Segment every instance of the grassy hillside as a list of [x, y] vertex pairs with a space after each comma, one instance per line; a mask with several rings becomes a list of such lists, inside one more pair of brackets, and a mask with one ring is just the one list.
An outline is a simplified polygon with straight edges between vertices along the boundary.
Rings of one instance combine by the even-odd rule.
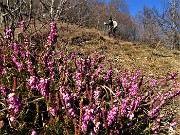
[[141, 69], [143, 73], [147, 75], [151, 75], [155, 77], [161, 77], [166, 75], [175, 71], [180, 71], [180, 51], [174, 50], [170, 50], [160, 45], [159, 46], [153, 45], [148, 45], [130, 42], [127, 42], [110, 38], [105, 35], [105, 36], [100, 34], [103, 33], [92, 29], [79, 28], [78, 26], [74, 26], [68, 25], [68, 30], [66, 25], [61, 25], [61, 28], [59, 29], [60, 35], [60, 43], [64, 45], [65, 45], [65, 50], [66, 48], [69, 52], [73, 51], [78, 52], [83, 54], [80, 55], [87, 54], [91, 54], [95, 51], [105, 55], [106, 57], [106, 66], [112, 65], [116, 70], [117, 72], [121, 70], [125, 70], [125, 69], [130, 71], [133, 70]]
[[[180, 72], [180, 51], [176, 50], [170, 50], [166, 48], [161, 45], [152, 45], [136, 43], [123, 41], [116, 39], [109, 38], [104, 32], [100, 32], [94, 29], [89, 29], [81, 28], [77, 26], [73, 25], [73, 26], [65, 24], [61, 24], [59, 29], [60, 35], [59, 40], [61, 45], [63, 45], [63, 49], [67, 50], [69, 52], [76, 52], [80, 55], [92, 54], [96, 51], [100, 53], [105, 55], [106, 59], [104, 65], [108, 68], [112, 67], [117, 73], [126, 70], [130, 71], [129, 72], [140, 69], [144, 75], [149, 76], [156, 78], [162, 78], [176, 71]], [[180, 98], [174, 102], [175, 104], [169, 106], [169, 112], [173, 107], [178, 114], [177, 119], [180, 119], [180, 104], [179, 105]], [[179, 134], [180, 125], [179, 123], [177, 129], [177, 134]], [[176, 81], [180, 82], [180, 74]]]

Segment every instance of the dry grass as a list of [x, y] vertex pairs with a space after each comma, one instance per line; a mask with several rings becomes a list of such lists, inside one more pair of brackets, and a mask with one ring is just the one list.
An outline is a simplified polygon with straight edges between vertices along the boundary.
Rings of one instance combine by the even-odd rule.
[[80, 28], [73, 26], [73, 28], [69, 26], [69, 31], [60, 38], [60, 43], [66, 45], [66, 49], [69, 51], [83, 52], [81, 53], [86, 54], [91, 54], [95, 51], [105, 55], [106, 57], [106, 62], [108, 63], [104, 63], [108, 66], [111, 63], [115, 69], [119, 70], [122, 69], [126, 69], [130, 71], [133, 70], [141, 69], [143, 73], [144, 74], [148, 75], [150, 74], [155, 77], [162, 77], [166, 75], [175, 71], [180, 71], [180, 51], [174, 50], [169, 50], [161, 46], [155, 47], [154, 48], [147, 45], [136, 44], [134, 43], [117, 40], [111, 39], [106, 36], [102, 38], [100, 38], [100, 32], [97, 31], [93, 29], [88, 29]]

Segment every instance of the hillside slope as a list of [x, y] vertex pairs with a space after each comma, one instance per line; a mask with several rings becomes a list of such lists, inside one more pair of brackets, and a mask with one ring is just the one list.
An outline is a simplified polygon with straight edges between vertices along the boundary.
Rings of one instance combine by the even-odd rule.
[[[75, 52], [81, 55], [92, 55], [95, 51], [101, 54], [105, 55], [105, 60], [104, 64], [106, 68], [112, 67], [116, 73], [126, 70], [130, 71], [141, 70], [143, 75], [150, 76], [157, 78], [162, 78], [172, 73], [180, 70], [180, 51], [176, 50], [170, 50], [162, 46], [154, 46], [123, 41], [116, 39], [109, 38], [107, 35], [103, 35], [105, 32], [100, 32], [94, 29], [87, 29], [78, 27], [74, 25], [60, 24], [59, 34], [60, 33], [59, 41], [62, 46], [61, 47], [69, 52]], [[178, 113], [177, 119], [179, 119], [178, 123], [180, 123], [180, 98], [178, 98], [174, 105], [170, 105], [167, 109], [177, 108], [174, 111]], [[180, 134], [180, 124], [178, 124], [177, 129], [175, 134]], [[176, 81], [180, 82], [180, 74]]]
[[59, 28], [60, 36], [60, 44], [64, 45], [64, 47], [70, 52], [74, 52], [72, 51], [78, 52], [84, 54], [91, 54], [95, 52], [96, 51], [100, 53], [105, 55], [106, 59], [105, 66], [106, 64], [107, 68], [110, 63], [116, 70], [116, 71], [127, 70], [132, 71], [140, 69], [142, 70], [143, 74], [149, 75], [149, 74], [155, 77], [162, 77], [166, 75], [175, 71], [180, 71], [180, 51], [174, 50], [169, 50], [162, 46], [159, 46], [153, 47], [149, 45], [146, 45], [123, 41], [109, 38], [106, 36], [101, 35], [101, 32], [94, 30], [96, 29], [91, 29], [79, 28], [78, 26], [72, 25], [74, 26], [69, 25], [65, 24], [67, 25], [60, 25], [60, 30]]

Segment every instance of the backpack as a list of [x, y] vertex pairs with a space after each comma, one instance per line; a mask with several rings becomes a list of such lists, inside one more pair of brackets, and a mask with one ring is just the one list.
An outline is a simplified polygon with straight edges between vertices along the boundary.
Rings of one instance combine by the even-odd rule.
[[117, 26], [117, 22], [115, 21], [113, 21], [113, 28], [116, 28]]

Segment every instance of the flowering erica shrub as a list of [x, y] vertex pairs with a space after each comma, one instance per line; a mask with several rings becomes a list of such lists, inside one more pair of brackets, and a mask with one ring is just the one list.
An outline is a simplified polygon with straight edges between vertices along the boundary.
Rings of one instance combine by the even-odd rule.
[[[123, 72], [114, 77], [113, 69], [105, 69], [102, 63], [105, 57], [95, 52], [93, 56], [89, 56], [81, 57], [75, 53], [69, 53], [58, 50], [56, 25], [53, 21], [50, 25], [50, 33], [47, 38], [47, 42], [43, 43], [33, 50], [27, 37], [24, 39], [24, 43], [18, 43], [18, 41], [10, 41], [11, 31], [7, 28], [4, 39], [0, 47], [0, 69], [1, 117], [6, 126], [2, 127], [2, 134], [24, 134], [28, 133], [33, 135], [40, 134], [73, 134], [77, 135], [84, 134], [113, 134], [117, 135], [136, 134], [150, 134], [164, 132], [168, 132], [169, 127], [173, 128], [176, 124], [173, 114], [166, 115], [162, 115], [162, 108], [171, 100], [180, 95], [180, 87], [175, 80], [177, 72], [160, 80], [156, 80], [150, 77], [142, 76], [140, 70], [133, 73]], [[22, 31], [24, 31], [24, 22], [21, 22]]]

